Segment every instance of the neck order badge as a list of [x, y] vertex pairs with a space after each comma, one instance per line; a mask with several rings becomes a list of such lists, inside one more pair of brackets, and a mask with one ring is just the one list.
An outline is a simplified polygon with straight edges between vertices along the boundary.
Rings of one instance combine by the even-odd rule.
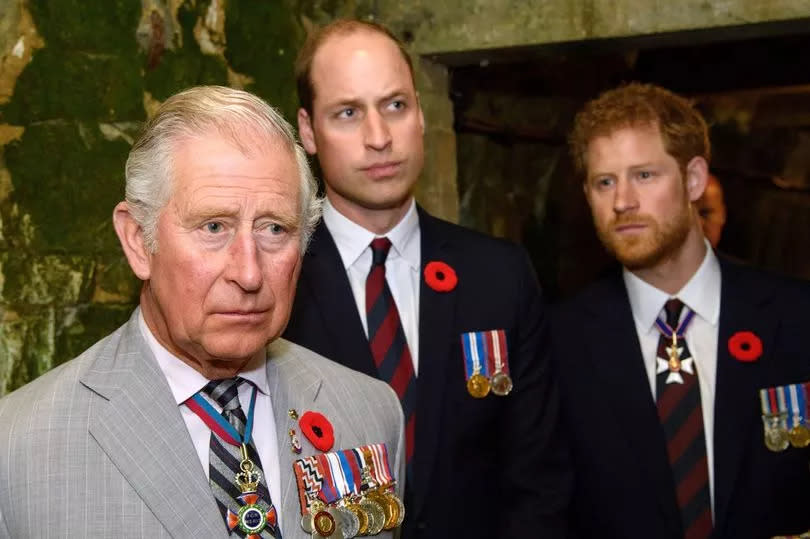
[[251, 442], [255, 403], [257, 390], [255, 385], [252, 390], [249, 408], [244, 428], [243, 435], [205, 400], [199, 392], [185, 403], [195, 414], [199, 416], [215, 435], [232, 446], [239, 447], [240, 456], [239, 471], [235, 473], [234, 481], [241, 493], [237, 498], [241, 505], [237, 513], [228, 507], [226, 518], [228, 529], [232, 531], [237, 528], [251, 539], [258, 539], [265, 529], [277, 539], [281, 539], [275, 506], [263, 502], [258, 493], [259, 484], [262, 478], [262, 472], [249, 456], [249, 446]]
[[660, 318], [656, 319], [655, 324], [662, 335], [671, 341], [670, 345], [666, 347], [667, 357], [665, 358], [659, 356], [656, 358], [657, 366], [656, 373], [660, 374], [664, 372], [669, 371], [665, 384], [675, 383], [684, 384], [681, 370], [691, 375], [694, 375], [693, 358], [690, 357], [682, 359], [684, 347], [678, 343], [684, 339], [684, 334], [688, 327], [694, 316], [694, 311], [687, 308], [687, 313], [679, 324], [677, 319], [665, 321]]

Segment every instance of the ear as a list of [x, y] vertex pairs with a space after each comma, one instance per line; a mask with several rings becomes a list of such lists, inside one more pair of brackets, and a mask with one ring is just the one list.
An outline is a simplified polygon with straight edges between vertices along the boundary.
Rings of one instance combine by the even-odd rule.
[[317, 147], [315, 141], [314, 133], [312, 125], [312, 120], [308, 112], [303, 107], [298, 109], [297, 117], [298, 129], [302, 144], [309, 155], [315, 155], [317, 152]]
[[701, 197], [707, 186], [709, 176], [708, 163], [703, 157], [697, 156], [689, 161], [686, 168], [686, 187], [690, 202], [695, 202]]
[[126, 202], [120, 202], [115, 208], [113, 214], [113, 222], [115, 230], [127, 259], [132, 270], [138, 278], [144, 281], [149, 280], [151, 273], [151, 257], [143, 238], [143, 231], [131, 213]]

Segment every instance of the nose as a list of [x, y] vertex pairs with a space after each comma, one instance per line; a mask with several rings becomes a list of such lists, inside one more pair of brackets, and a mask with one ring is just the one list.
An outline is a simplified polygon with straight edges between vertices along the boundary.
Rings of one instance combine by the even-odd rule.
[[263, 277], [259, 253], [255, 239], [250, 231], [240, 231], [235, 237], [230, 246], [226, 277], [246, 292], [254, 292], [260, 289], [263, 281]]
[[635, 188], [630, 180], [626, 178], [619, 178], [616, 184], [616, 188], [614, 192], [614, 201], [613, 208], [615, 213], [620, 214], [637, 209], [638, 207], [638, 198]]
[[391, 143], [391, 133], [386, 119], [376, 110], [371, 110], [365, 118], [364, 127], [364, 141], [367, 147], [378, 151], [386, 149]]

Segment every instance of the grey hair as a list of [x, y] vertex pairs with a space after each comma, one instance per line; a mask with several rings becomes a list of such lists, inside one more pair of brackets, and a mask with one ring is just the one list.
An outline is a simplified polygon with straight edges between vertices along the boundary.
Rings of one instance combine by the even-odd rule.
[[125, 168], [126, 184], [126, 200], [131, 214], [142, 230], [146, 247], [153, 253], [159, 248], [156, 229], [159, 216], [172, 194], [173, 165], [173, 152], [179, 142], [214, 131], [228, 138], [245, 154], [249, 154], [253, 141], [244, 139], [245, 130], [280, 140], [295, 155], [300, 181], [300, 224], [301, 254], [305, 251], [314, 228], [320, 218], [322, 202], [304, 150], [298, 142], [291, 126], [278, 111], [252, 93], [221, 86], [199, 86], [182, 91], [167, 99], [158, 109], [154, 117], [148, 121], [129, 153]]

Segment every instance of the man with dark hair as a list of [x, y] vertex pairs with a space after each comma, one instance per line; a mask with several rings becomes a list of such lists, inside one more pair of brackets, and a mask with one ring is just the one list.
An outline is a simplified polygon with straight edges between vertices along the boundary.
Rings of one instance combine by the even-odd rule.
[[810, 286], [778, 278], [719, 259], [704, 236], [695, 204], [707, 187], [710, 148], [705, 121], [687, 100], [653, 85], [631, 84], [606, 92], [586, 105], [576, 118], [570, 141], [574, 164], [584, 177], [583, 188], [599, 238], [624, 269], [599, 281], [559, 308], [553, 329], [554, 357], [560, 372], [564, 415], [571, 439], [576, 478], [571, 522], [582, 537], [648, 538], [758, 538], [805, 532], [810, 526], [810, 481], [806, 403], [810, 366], [803, 338], [810, 311]]
[[400, 398], [405, 416], [407, 465], [405, 537], [523, 538], [529, 535], [549, 538], [562, 536], [571, 475], [557, 428], [557, 397], [546, 354], [546, 310], [525, 252], [517, 247], [434, 218], [416, 204], [412, 192], [423, 165], [423, 118], [406, 50], [391, 33], [378, 25], [359, 21], [338, 21], [311, 35], [296, 64], [301, 105], [297, 121], [305, 149], [319, 158], [327, 192], [323, 222], [317, 227], [303, 265], [287, 338], [391, 384]]

